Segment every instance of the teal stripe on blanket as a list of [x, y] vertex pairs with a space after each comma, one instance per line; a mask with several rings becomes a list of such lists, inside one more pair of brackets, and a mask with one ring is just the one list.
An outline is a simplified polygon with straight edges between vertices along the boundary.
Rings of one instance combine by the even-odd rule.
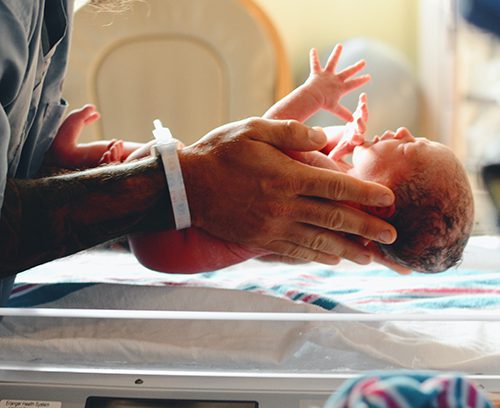
[[[157, 274], [155, 280], [142, 281], [139, 272], [136, 279], [123, 279], [119, 276], [112, 277], [106, 276], [106, 283], [166, 286], [183, 286], [234, 289], [289, 299], [295, 302], [310, 303], [328, 310], [334, 310], [340, 306], [364, 312], [402, 312], [420, 310], [451, 309], [482, 309], [495, 310], [500, 309], [500, 270], [486, 272], [470, 269], [460, 269], [434, 275], [413, 274], [408, 276], [400, 276], [385, 268], [341, 271], [317, 264], [311, 264], [298, 267], [278, 264], [268, 268], [264, 265], [246, 270], [242, 267], [236, 270], [229, 268], [214, 272], [191, 275]], [[94, 285], [97, 281], [77, 283], [78, 277], [68, 274], [67, 283], [40, 285], [16, 285], [15, 290], [9, 301], [9, 307], [24, 307], [35, 306], [53, 301], [86, 287]]]

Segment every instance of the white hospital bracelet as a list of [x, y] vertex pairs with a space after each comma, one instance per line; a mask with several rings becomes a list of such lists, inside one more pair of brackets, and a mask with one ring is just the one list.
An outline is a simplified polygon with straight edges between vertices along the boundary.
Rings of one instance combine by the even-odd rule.
[[164, 127], [159, 119], [153, 121], [155, 127], [153, 134], [156, 140], [156, 144], [152, 147], [161, 157], [163, 164], [170, 196], [174, 218], [177, 230], [191, 227], [191, 218], [181, 169], [177, 152], [177, 141], [173, 138], [169, 129]]

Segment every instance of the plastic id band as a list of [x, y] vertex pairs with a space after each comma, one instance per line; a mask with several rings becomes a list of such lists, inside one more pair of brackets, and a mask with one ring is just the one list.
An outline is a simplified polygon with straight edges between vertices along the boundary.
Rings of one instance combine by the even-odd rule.
[[169, 129], [164, 127], [160, 120], [156, 119], [153, 123], [155, 127], [153, 134], [156, 140], [156, 145], [152, 146], [161, 157], [163, 164], [170, 195], [175, 223], [177, 230], [191, 227], [191, 218], [187, 198], [177, 151], [177, 141], [173, 138]]

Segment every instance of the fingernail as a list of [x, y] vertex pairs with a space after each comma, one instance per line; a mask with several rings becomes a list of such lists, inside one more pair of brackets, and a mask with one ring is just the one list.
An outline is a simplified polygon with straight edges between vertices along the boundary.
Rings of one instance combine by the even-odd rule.
[[366, 265], [364, 264], [369, 264], [372, 260], [371, 256], [368, 254], [360, 254], [356, 256], [355, 261], [356, 263]]
[[315, 143], [318, 144], [322, 144], [326, 143], [326, 137], [322, 129], [318, 128], [313, 128], [308, 131], [308, 135], [311, 140]]
[[379, 241], [383, 243], [389, 244], [393, 242], [394, 241], [393, 236], [393, 234], [388, 230], [384, 231], [379, 234]]
[[383, 206], [388, 206], [392, 205], [394, 200], [392, 196], [388, 194], [384, 194], [378, 198], [378, 205]]

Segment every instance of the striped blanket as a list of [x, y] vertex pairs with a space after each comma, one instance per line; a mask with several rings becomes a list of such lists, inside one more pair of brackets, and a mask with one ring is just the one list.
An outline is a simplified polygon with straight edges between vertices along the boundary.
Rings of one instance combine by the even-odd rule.
[[[307, 322], [223, 321], [166, 321], [162, 323], [138, 320], [125, 324], [119, 320], [72, 319], [47, 319], [5, 316], [0, 325], [0, 360], [20, 356], [27, 361], [33, 360], [59, 364], [63, 357], [72, 361], [89, 361], [96, 365], [103, 361], [124, 361], [147, 365], [184, 367], [188, 364], [219, 364], [227, 368], [240, 369], [243, 361], [249, 369], [275, 367], [305, 370], [309, 367], [317, 371], [347, 368], [356, 371], [395, 368], [451, 370], [475, 373], [497, 373], [500, 366], [500, 321], [419, 321], [413, 318], [406, 321], [346, 322]], [[402, 276], [376, 265], [358, 266], [348, 262], [332, 267], [317, 264], [287, 265], [252, 260], [220, 271], [190, 275], [179, 275], [158, 273], [141, 267], [130, 253], [95, 250], [43, 265], [18, 275], [16, 287], [10, 299], [10, 306], [25, 307], [37, 306], [67, 308], [284, 312], [320, 313], [325, 311], [379, 313], [385, 312], [415, 314], [445, 311], [449, 314], [464, 314], [464, 308], [495, 318], [500, 310], [500, 239], [478, 239], [471, 240], [462, 263], [458, 268], [436, 275], [415, 274]]]
[[420, 371], [402, 371], [374, 372], [347, 382], [326, 403], [325, 408], [401, 408], [424, 407], [453, 408], [492, 408], [493, 405], [479, 387], [464, 376], [454, 373], [444, 373]]
[[253, 260], [214, 272], [191, 275], [177, 275], [154, 272], [141, 267], [131, 254], [122, 251], [94, 250], [50, 263], [19, 274], [9, 302], [10, 307], [28, 307], [50, 302], [87, 287], [107, 283], [153, 286], [179, 286], [233, 289], [288, 299], [297, 302], [313, 304], [332, 311], [341, 306], [363, 312], [399, 312], [442, 309], [477, 309], [500, 310], [500, 239], [496, 237], [474, 237], [468, 245], [463, 262], [459, 267], [437, 275], [415, 274], [407, 276], [400, 276], [384, 267], [372, 265], [362, 267], [346, 262], [334, 267], [317, 264], [289, 265], [262, 262]]

